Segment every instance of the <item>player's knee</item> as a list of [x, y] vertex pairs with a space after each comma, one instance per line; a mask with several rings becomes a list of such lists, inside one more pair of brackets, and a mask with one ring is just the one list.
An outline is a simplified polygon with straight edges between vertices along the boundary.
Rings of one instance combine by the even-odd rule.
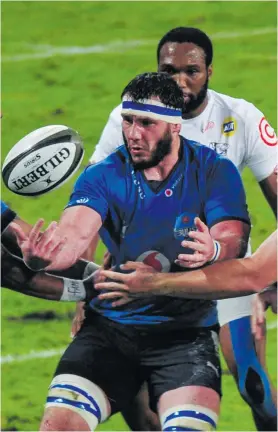
[[183, 405], [181, 406], [173, 407], [165, 412], [162, 416], [161, 422], [163, 431], [212, 431], [216, 429], [217, 422], [218, 418], [217, 414], [213, 411], [209, 409], [202, 406], [194, 405]]
[[96, 385], [90, 381], [77, 375], [65, 374], [55, 376], [50, 385], [46, 405], [46, 412], [51, 409], [53, 414], [50, 419], [46, 415], [42, 423], [43, 430], [55, 430], [59, 431], [70, 430], [85, 430], [82, 426], [86, 425], [86, 430], [94, 431], [98, 424], [107, 419], [109, 412], [109, 402], [102, 390]]

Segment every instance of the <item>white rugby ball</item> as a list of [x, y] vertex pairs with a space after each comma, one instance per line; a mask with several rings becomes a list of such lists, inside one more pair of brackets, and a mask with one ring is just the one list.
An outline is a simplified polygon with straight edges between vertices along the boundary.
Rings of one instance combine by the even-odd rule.
[[21, 139], [9, 152], [4, 161], [2, 168], [2, 175], [5, 185], [13, 192], [20, 195], [29, 196], [35, 196], [43, 194], [59, 187], [69, 179], [74, 174], [81, 164], [84, 154], [84, 150], [81, 136], [75, 130], [63, 125], [50, 125], [38, 129], [30, 133]]

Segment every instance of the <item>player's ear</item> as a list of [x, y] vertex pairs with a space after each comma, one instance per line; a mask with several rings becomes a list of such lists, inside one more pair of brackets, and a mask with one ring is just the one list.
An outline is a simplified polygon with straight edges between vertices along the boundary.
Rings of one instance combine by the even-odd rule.
[[208, 70], [208, 79], [210, 79], [213, 73], [213, 65], [211, 65], [213, 64], [209, 65]]
[[174, 133], [179, 134], [181, 129], [181, 124], [172, 124], [172, 133]]

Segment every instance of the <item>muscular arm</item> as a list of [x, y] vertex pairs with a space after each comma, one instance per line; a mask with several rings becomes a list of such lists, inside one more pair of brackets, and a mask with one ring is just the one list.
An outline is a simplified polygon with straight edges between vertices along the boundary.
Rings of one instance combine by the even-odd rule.
[[[273, 283], [277, 280], [277, 230], [265, 241], [251, 257], [239, 259], [233, 259], [217, 263], [195, 271], [176, 273], [153, 273], [149, 267], [141, 263], [135, 263], [129, 262], [124, 267], [125, 270], [136, 270], [128, 274], [122, 274], [110, 271], [102, 271], [102, 275], [114, 281], [98, 283], [96, 289], [108, 289], [118, 293], [118, 298], [125, 294], [132, 297], [151, 295], [167, 295], [177, 297], [211, 299], [219, 299], [242, 296], [261, 291], [264, 287]], [[108, 294], [104, 294], [100, 296], [104, 300]]]
[[40, 235], [40, 229], [42, 226], [43, 221], [39, 220], [30, 233], [29, 238], [15, 222], [10, 224], [16, 234], [18, 242], [24, 256], [24, 260], [32, 269], [37, 270], [45, 269], [54, 271], [67, 269], [77, 262], [89, 245], [92, 239], [94, 238], [102, 224], [101, 217], [96, 211], [88, 207], [82, 206], [73, 206], [65, 210], [58, 225], [53, 222], [44, 233]]

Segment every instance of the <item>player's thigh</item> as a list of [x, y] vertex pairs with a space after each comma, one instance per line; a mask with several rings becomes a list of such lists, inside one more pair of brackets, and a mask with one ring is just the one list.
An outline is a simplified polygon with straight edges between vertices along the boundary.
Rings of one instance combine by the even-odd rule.
[[162, 430], [190, 430], [207, 431], [216, 430], [220, 408], [220, 395], [214, 390], [210, 388], [201, 386], [187, 386], [172, 390], [165, 393], [160, 397], [158, 405], [158, 411], [162, 426]]
[[82, 327], [63, 355], [56, 369], [54, 378], [69, 375], [81, 378], [82, 383], [87, 381], [95, 386], [96, 392], [98, 388], [105, 394], [109, 402], [112, 414], [119, 411], [129, 403], [130, 399], [136, 395], [142, 383], [138, 373], [138, 366], [128, 357], [128, 347], [126, 349], [127, 355], [124, 355], [122, 347], [125, 342], [117, 330], [107, 319], [91, 316], [86, 318]]
[[212, 390], [221, 397], [221, 370], [218, 346], [218, 340], [217, 327], [211, 328], [192, 328], [171, 332], [168, 337], [164, 335], [163, 340], [160, 344], [156, 343], [152, 351], [149, 359], [147, 359], [148, 365], [152, 370], [148, 380], [149, 386], [151, 407], [155, 409], [162, 395], [170, 391], [178, 389], [182, 387], [204, 387]]

